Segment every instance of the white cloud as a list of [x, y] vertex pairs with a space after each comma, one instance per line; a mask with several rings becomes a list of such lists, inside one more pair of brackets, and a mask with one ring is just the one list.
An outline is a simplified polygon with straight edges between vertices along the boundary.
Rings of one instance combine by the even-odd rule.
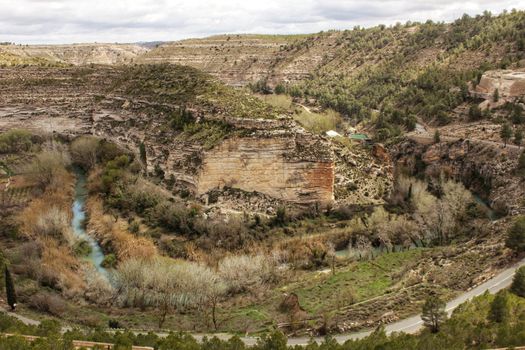
[[120, 42], [169, 40], [223, 33], [310, 33], [322, 30], [351, 28], [356, 25], [369, 26], [382, 23], [391, 24], [408, 20], [419, 21], [430, 19], [437, 21], [450, 21], [466, 13], [473, 15], [489, 10], [496, 14], [505, 9], [525, 9], [525, 0], [477, 0], [463, 1], [441, 0], [437, 1], [409, 0], [320, 0], [165, 0], [51, 0], [0, 0], [0, 41], [12, 41], [20, 43]]

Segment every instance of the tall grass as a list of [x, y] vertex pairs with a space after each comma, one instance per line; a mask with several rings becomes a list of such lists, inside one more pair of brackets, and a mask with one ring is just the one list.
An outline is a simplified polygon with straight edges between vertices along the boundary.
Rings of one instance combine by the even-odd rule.
[[286, 95], [281, 95], [269, 94], [267, 95], [257, 95], [258, 97], [267, 103], [275, 107], [280, 108], [287, 110], [290, 110], [293, 106], [292, 98], [291, 97]]
[[307, 130], [313, 133], [322, 134], [330, 130], [337, 130], [342, 123], [342, 119], [339, 113], [333, 110], [329, 109], [321, 113], [316, 113], [310, 112], [303, 110], [299, 113], [294, 115], [294, 119], [302, 126]]

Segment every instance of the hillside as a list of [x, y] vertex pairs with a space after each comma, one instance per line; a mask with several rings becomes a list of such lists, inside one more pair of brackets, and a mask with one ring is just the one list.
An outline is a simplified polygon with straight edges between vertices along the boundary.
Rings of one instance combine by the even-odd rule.
[[193, 66], [213, 74], [231, 85], [243, 85], [254, 84], [256, 89], [274, 88], [278, 85], [284, 85], [288, 93], [325, 107], [334, 108], [357, 122], [361, 120], [369, 120], [373, 111], [382, 110], [383, 129], [390, 134], [399, 134], [399, 128], [412, 129], [417, 117], [439, 124], [450, 122], [452, 110], [464, 101], [467, 82], [479, 78], [481, 73], [490, 68], [509, 68], [523, 65], [524, 32], [523, 23], [525, 16], [524, 11], [513, 11], [496, 16], [487, 13], [474, 17], [465, 16], [452, 23], [409, 23], [389, 27], [381, 26], [365, 29], [359, 28], [300, 36], [250, 36], [234, 35], [188, 40], [163, 44], [140, 57], [137, 61], [145, 63], [167, 61]]
[[47, 65], [68, 64], [72, 65], [105, 64], [109, 65], [116, 64], [128, 64], [133, 62], [136, 57], [147, 52], [149, 50], [141, 45], [127, 44], [95, 44], [48, 45], [0, 45], [0, 65], [32, 64]]

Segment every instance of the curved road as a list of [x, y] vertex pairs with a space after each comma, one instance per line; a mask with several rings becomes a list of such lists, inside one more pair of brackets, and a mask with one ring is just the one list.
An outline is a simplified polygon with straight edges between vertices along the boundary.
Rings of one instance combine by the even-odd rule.
[[[525, 265], [525, 258], [502, 271], [496, 276], [454, 299], [446, 304], [446, 310], [450, 316], [454, 309], [464, 302], [482, 294], [487, 291], [492, 294], [510, 286], [516, 270], [520, 267]], [[387, 334], [395, 332], [415, 333], [423, 328], [423, 322], [419, 314], [384, 326]], [[365, 330], [365, 331], [336, 335], [332, 336], [337, 342], [342, 343], [348, 340], [364, 338], [373, 332], [373, 330]], [[38, 325], [40, 322], [0, 308], [0, 310], [28, 325]], [[309, 337], [294, 337], [288, 339], [288, 345], [306, 345], [313, 339]], [[226, 340], [233, 335], [224, 333], [217, 334], [192, 334], [199, 341], [205, 336], [210, 337], [216, 336], [221, 339]], [[241, 337], [241, 340], [247, 345], [254, 345], [258, 339], [254, 337]], [[323, 337], [312, 338], [319, 343], [323, 342]], [[157, 333], [157, 335], [162, 337], [168, 335], [168, 333]], [[71, 329], [70, 327], [63, 327], [64, 331]], [[148, 331], [135, 331], [135, 333], [144, 333]]]

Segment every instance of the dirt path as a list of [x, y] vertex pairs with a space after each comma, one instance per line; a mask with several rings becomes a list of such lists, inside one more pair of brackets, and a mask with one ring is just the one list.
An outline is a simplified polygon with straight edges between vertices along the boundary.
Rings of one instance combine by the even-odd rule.
[[[421, 122], [418, 122], [414, 131], [407, 134], [407, 137], [417, 142], [422, 143], [434, 143], [434, 133], [437, 130], [426, 125]], [[478, 143], [484, 144], [495, 147], [498, 147], [502, 149], [509, 149], [519, 151], [521, 150], [521, 146], [519, 146], [509, 143], [499, 142], [487, 140], [472, 138], [468, 138], [452, 137], [445, 134], [440, 134], [440, 140], [450, 142], [455, 142], [459, 140], [465, 140]]]

